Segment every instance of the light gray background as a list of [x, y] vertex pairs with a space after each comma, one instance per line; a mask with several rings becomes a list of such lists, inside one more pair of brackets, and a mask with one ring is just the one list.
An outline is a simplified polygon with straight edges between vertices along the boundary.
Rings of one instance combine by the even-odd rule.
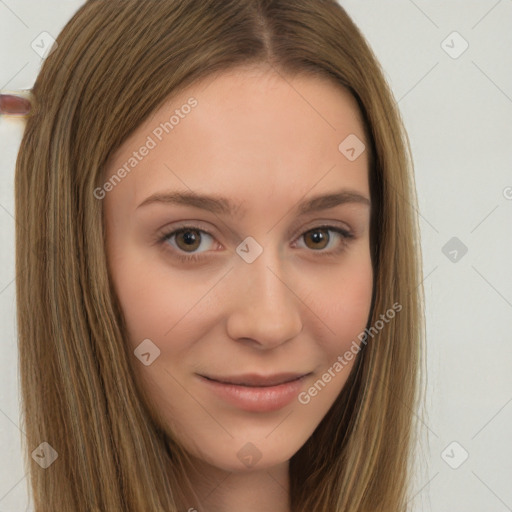
[[[341, 2], [369, 40], [384, 69], [402, 113], [414, 154], [424, 265], [428, 346], [428, 416], [422, 420], [430, 442], [422, 442], [417, 451], [418, 468], [415, 478], [411, 510], [441, 512], [512, 511], [512, 379], [510, 373], [512, 350], [510, 327], [512, 315], [512, 128], [512, 0], [489, 1], [375, 0], [350, 0]], [[26, 474], [21, 462], [19, 421], [14, 272], [14, 165], [23, 129], [22, 122], [0, 118], [0, 147], [2, 179], [0, 183], [0, 311], [1, 319], [0, 402], [0, 512], [30, 510]], [[30, 44], [44, 31], [56, 37], [82, 1], [60, 0], [0, 0], [0, 88], [12, 90], [31, 88], [42, 61]], [[454, 236], [469, 249], [452, 262], [442, 249]], [[464, 41], [451, 33], [457, 31], [470, 46], [459, 57]], [[461, 465], [465, 451], [469, 456]]]

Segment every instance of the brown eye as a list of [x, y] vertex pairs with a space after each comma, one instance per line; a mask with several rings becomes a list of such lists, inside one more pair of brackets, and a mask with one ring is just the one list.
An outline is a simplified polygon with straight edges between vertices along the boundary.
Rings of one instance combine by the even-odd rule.
[[166, 232], [159, 236], [158, 243], [173, 256], [184, 262], [188, 262], [197, 261], [204, 256], [215, 247], [214, 243], [215, 239], [213, 235], [206, 231], [196, 226], [181, 226], [180, 228]]
[[324, 249], [328, 245], [330, 238], [328, 232], [331, 230], [323, 228], [316, 228], [316, 229], [309, 231], [303, 235], [307, 247], [313, 249]]
[[[326, 226], [319, 226], [304, 233], [303, 233], [299, 239], [301, 242], [302, 248], [311, 249], [319, 255], [331, 256], [339, 254], [348, 247], [350, 240], [354, 239], [355, 235], [350, 231], [334, 226], [324, 225]], [[332, 236], [334, 232], [334, 237]]]
[[193, 252], [200, 246], [201, 240], [200, 230], [192, 229], [189, 228], [181, 230], [175, 232], [175, 238], [176, 244], [180, 250]]

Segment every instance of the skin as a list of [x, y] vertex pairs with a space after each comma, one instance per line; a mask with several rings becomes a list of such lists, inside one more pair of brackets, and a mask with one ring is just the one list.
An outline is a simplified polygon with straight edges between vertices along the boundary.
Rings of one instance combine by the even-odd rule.
[[[134, 357], [136, 374], [158, 420], [192, 455], [203, 476], [190, 476], [203, 503], [192, 502], [183, 505], [211, 511], [257, 510], [288, 511], [289, 460], [308, 439], [340, 393], [354, 364], [355, 358], [305, 405], [296, 400], [276, 411], [248, 413], [215, 396], [196, 374], [232, 376], [247, 373], [266, 375], [282, 372], [312, 373], [303, 382], [301, 392], [309, 389], [365, 329], [371, 305], [373, 272], [370, 255], [370, 206], [352, 202], [302, 216], [296, 214], [297, 205], [308, 198], [348, 188], [370, 199], [367, 151], [351, 162], [337, 148], [350, 133], [366, 143], [357, 103], [345, 89], [325, 78], [281, 75], [264, 66], [224, 72], [195, 83], [169, 100], [130, 136], [110, 160], [106, 175], [110, 177], [143, 144], [156, 127], [193, 96], [199, 103], [163, 140], [156, 147], [103, 199], [107, 230], [107, 249], [110, 274], [127, 323], [131, 353], [145, 339], [151, 339], [161, 354], [147, 367]], [[241, 206], [233, 217], [183, 205], [155, 203], [137, 208], [151, 194], [166, 191], [191, 191], [224, 196]], [[181, 227], [184, 220], [211, 234], [193, 232], [199, 240], [188, 252], [182, 236], [169, 237], [159, 244], [158, 237]], [[252, 236], [264, 250], [250, 265], [235, 250], [247, 236]], [[252, 468], [244, 465], [236, 454], [250, 441], [262, 457]], [[355, 234], [344, 246], [343, 236], [331, 230], [316, 242], [310, 231], [326, 223]], [[203, 260], [186, 264], [175, 256], [201, 253]]]

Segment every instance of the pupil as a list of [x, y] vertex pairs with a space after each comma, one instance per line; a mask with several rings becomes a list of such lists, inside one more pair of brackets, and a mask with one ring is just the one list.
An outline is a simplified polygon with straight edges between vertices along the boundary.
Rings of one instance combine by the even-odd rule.
[[320, 242], [323, 238], [323, 234], [319, 232], [314, 232], [312, 236], [313, 236], [313, 240], [316, 242]]
[[186, 244], [191, 245], [195, 242], [196, 238], [196, 237], [191, 231], [187, 231], [183, 233], [184, 239], [184, 240]]
[[314, 243], [320, 243], [325, 240], [325, 233], [322, 231], [317, 230], [319, 231], [314, 231], [311, 235]]

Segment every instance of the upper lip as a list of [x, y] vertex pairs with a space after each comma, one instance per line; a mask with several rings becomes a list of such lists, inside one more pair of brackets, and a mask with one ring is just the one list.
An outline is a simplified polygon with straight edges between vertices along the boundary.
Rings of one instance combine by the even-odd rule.
[[277, 374], [267, 375], [250, 374], [231, 376], [213, 376], [201, 375], [208, 379], [223, 383], [230, 384], [248, 386], [258, 386], [262, 387], [269, 386], [275, 386], [296, 380], [309, 374], [310, 373], [281, 373]]

